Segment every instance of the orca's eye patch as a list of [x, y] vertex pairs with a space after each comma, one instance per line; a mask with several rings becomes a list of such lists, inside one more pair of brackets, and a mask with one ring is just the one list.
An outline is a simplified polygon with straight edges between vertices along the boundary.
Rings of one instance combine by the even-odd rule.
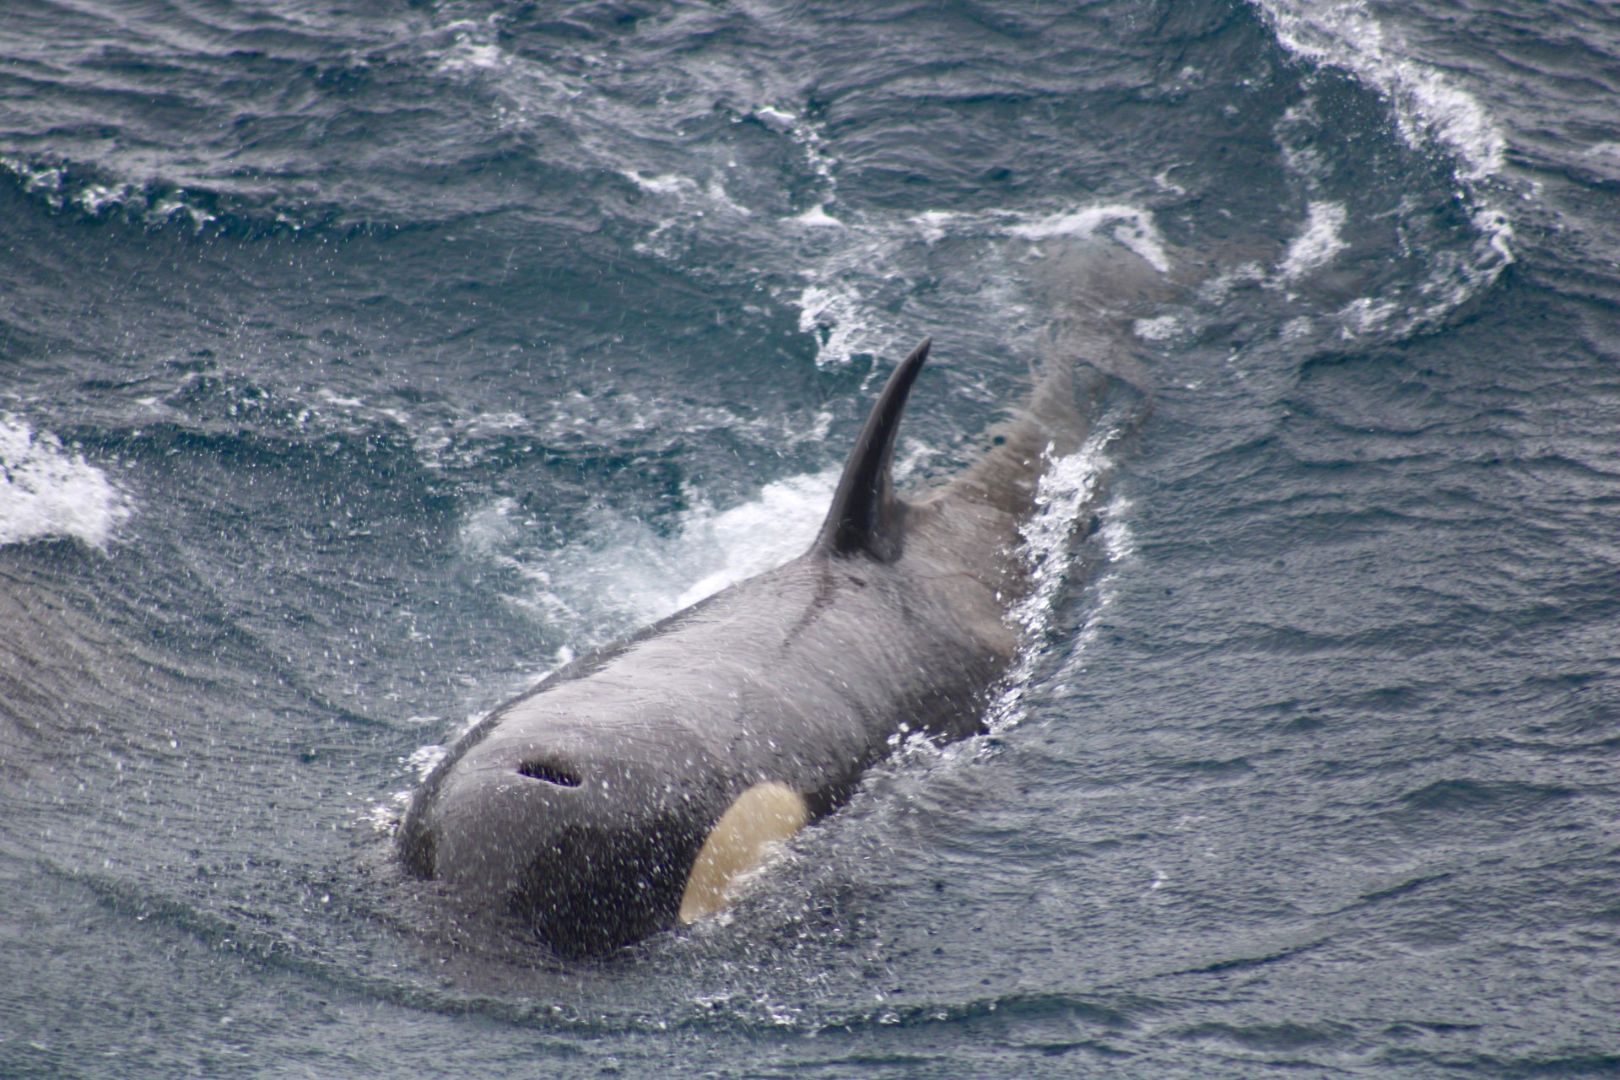
[[556, 762], [541, 758], [524, 760], [518, 767], [518, 772], [525, 777], [564, 787], [579, 787], [582, 780], [575, 772]]

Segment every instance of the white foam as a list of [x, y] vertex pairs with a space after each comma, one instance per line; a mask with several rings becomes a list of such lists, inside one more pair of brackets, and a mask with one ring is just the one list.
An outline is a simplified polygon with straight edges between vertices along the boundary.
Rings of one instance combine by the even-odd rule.
[[318, 395], [325, 401], [331, 404], [342, 408], [358, 410], [364, 407], [364, 402], [358, 398], [341, 395], [327, 387], [321, 387], [318, 391]]
[[141, 184], [130, 182], [108, 184], [91, 181], [71, 182], [61, 167], [0, 155], [0, 168], [10, 172], [23, 182], [26, 191], [43, 199], [54, 211], [75, 207], [94, 217], [118, 210], [153, 222], [163, 222], [178, 216], [187, 216], [198, 230], [217, 219], [214, 215], [187, 203], [184, 190], [160, 197], [149, 197]]
[[437, 744], [429, 744], [417, 748], [403, 762], [414, 774], [418, 783], [424, 782], [444, 759], [448, 752], [448, 747]]
[[855, 287], [846, 282], [829, 282], [806, 286], [797, 297], [800, 331], [814, 336], [818, 342], [816, 362], [819, 367], [847, 364], [857, 352], [877, 349], [876, 343], [881, 340], [867, 320], [870, 308]]
[[465, 73], [473, 71], [498, 69], [509, 62], [507, 55], [491, 40], [491, 28], [465, 18], [443, 27], [441, 33], [450, 39], [439, 61], [438, 70], [443, 73]]
[[6, 155], [0, 155], [0, 167], [11, 172], [22, 181], [26, 192], [43, 197], [52, 208], [60, 210], [64, 204], [65, 177], [60, 167], [31, 161]]
[[955, 314], [971, 322], [978, 310], [1015, 323], [1023, 302], [1016, 276], [1002, 277], [996, 272], [1010, 260], [1037, 256], [1039, 252], [1024, 244], [1006, 244], [1008, 240], [1035, 241], [1105, 234], [1162, 273], [1170, 272], [1171, 258], [1150, 211], [1121, 202], [1077, 207], [1039, 214], [997, 209], [972, 212], [933, 209], [917, 211], [902, 222], [876, 222], [864, 216], [830, 217], [825, 203], [789, 220], [806, 228], [805, 283], [796, 294], [784, 292], [779, 296], [799, 309], [799, 329], [818, 341], [816, 363], [823, 367], [845, 364], [858, 354], [895, 355], [908, 348], [915, 329], [886, 316], [904, 301], [903, 285], [928, 272], [918, 264], [922, 249], [948, 240], [974, 242], [988, 249], [973, 264], [978, 274], [971, 295], [962, 299]]
[[1218, 274], [1201, 282], [1196, 289], [1199, 300], [1215, 305], [1223, 303], [1236, 291], [1246, 286], [1264, 283], [1267, 277], [1265, 270], [1257, 263], [1248, 262], [1232, 266]]
[[714, 175], [702, 183], [691, 177], [670, 173], [651, 173], [621, 169], [620, 173], [644, 192], [657, 197], [663, 205], [660, 218], [648, 234], [633, 245], [638, 253], [664, 258], [679, 258], [686, 248], [678, 241], [680, 230], [698, 228], [712, 214], [730, 215], [744, 219], [753, 216], [753, 211], [734, 200], [719, 177]]
[[1128, 524], [1131, 505], [1128, 499], [1116, 494], [1100, 512], [1099, 538], [1103, 547], [1105, 568], [1097, 577], [1095, 585], [1095, 600], [1089, 617], [1077, 637], [1073, 653], [1076, 660], [1075, 669], [1084, 670], [1086, 647], [1097, 637], [1103, 622], [1101, 615], [1116, 601], [1118, 574], [1114, 568], [1136, 554], [1135, 536]]
[[[1022, 721], [1025, 714], [1024, 697], [1042, 652], [1039, 646], [1049, 629], [1053, 609], [1073, 567], [1072, 536], [1083, 512], [1093, 505], [1111, 464], [1107, 451], [1119, 432], [1110, 429], [1095, 432], [1079, 451], [1054, 461], [1038, 483], [1035, 513], [1021, 528], [1032, 584], [1030, 592], [1010, 613], [1022, 632], [1019, 659], [1007, 678], [1006, 687], [988, 711], [987, 725], [991, 732], [1002, 732]], [[1100, 509], [1100, 536], [1107, 566], [1111, 567], [1135, 553], [1135, 542], [1126, 520], [1129, 503], [1118, 495]], [[1113, 601], [1112, 574], [1106, 571], [1098, 579], [1098, 607], [1077, 640], [1076, 652], [1082, 651], [1100, 624], [1096, 614]]]
[[641, 622], [664, 617], [741, 580], [784, 563], [808, 548], [823, 518], [840, 470], [835, 468], [812, 474], [803, 474], [767, 484], [755, 499], [722, 511], [702, 503], [684, 513], [676, 535], [654, 539], [650, 546], [636, 538], [633, 551], [617, 547], [592, 553], [592, 561], [601, 558], [614, 567], [630, 565], [629, 597], [640, 610]]
[[[425, 744], [400, 760], [401, 767], [412, 776], [415, 787], [394, 791], [388, 799], [374, 801], [359, 812], [359, 818], [375, 832], [387, 836], [395, 834], [404, 817], [416, 788], [423, 784], [448, 754], [449, 747], [441, 744]], [[412, 717], [408, 722], [431, 719]]]
[[805, 474], [768, 484], [755, 500], [718, 513], [706, 508], [690, 513], [677, 543], [678, 561], [691, 565], [711, 564], [715, 567], [679, 594], [669, 608], [677, 611], [734, 583], [784, 563], [807, 550], [822, 521], [840, 470], [831, 469], [815, 474]]
[[1459, 180], [1477, 181], [1501, 172], [1505, 158], [1506, 140], [1477, 99], [1449, 82], [1441, 73], [1403, 54], [1401, 42], [1392, 42], [1385, 28], [1369, 11], [1365, 0], [1331, 3], [1308, 0], [1254, 0], [1270, 22], [1281, 46], [1310, 61], [1343, 68], [1391, 101], [1401, 136], [1416, 149], [1433, 140], [1457, 157]]
[[1183, 324], [1176, 315], [1164, 315], [1155, 317], [1139, 319], [1132, 324], [1133, 334], [1145, 341], [1163, 341], [1171, 339], [1183, 332]]
[[1341, 325], [1341, 336], [1347, 338], [1366, 335], [1380, 330], [1387, 326], [1400, 310], [1393, 300], [1371, 297], [1362, 297], [1348, 303], [1336, 313]]
[[105, 211], [118, 208], [126, 203], [140, 198], [140, 193], [133, 185], [125, 184], [114, 186], [93, 183], [85, 185], [78, 193], [76, 200], [83, 209], [93, 216], [99, 216]]
[[[1318, 0], [1251, 0], [1267, 18], [1281, 47], [1313, 63], [1342, 69], [1389, 102], [1400, 138], [1418, 152], [1440, 151], [1453, 162], [1453, 179], [1481, 239], [1467, 260], [1444, 259], [1420, 292], [1434, 298], [1407, 320], [1395, 321], [1390, 301], [1364, 297], [1340, 311], [1341, 329], [1347, 336], [1405, 331], [1443, 317], [1474, 293], [1490, 284], [1513, 259], [1513, 228], [1508, 216], [1492, 205], [1485, 182], [1503, 173], [1507, 141], [1480, 101], [1433, 67], [1409, 56], [1407, 47], [1374, 16], [1365, 0], [1323, 3]], [[1291, 166], [1312, 176], [1309, 151], [1291, 152]]]
[[79, 453], [68, 451], [51, 432], [35, 433], [27, 422], [8, 414], [0, 414], [0, 544], [11, 544], [52, 537], [75, 538], [97, 549], [104, 549], [116, 530], [132, 513], [129, 502], [100, 469], [87, 463]]
[[673, 174], [644, 175], [636, 170], [621, 170], [621, 174], [644, 190], [658, 195], [692, 194], [699, 190], [697, 183], [686, 177]]
[[713, 205], [723, 208], [743, 217], [752, 217], [752, 210], [734, 200], [718, 177], [712, 177], [704, 188], [706, 196]]
[[678, 611], [735, 582], [779, 565], [807, 550], [826, 511], [839, 470], [792, 476], [767, 485], [752, 500], [720, 511], [702, 501], [683, 513], [675, 531], [661, 534], [634, 517], [604, 517], [586, 526], [589, 542], [545, 552], [523, 550], [523, 537], [531, 526], [513, 499], [501, 499], [473, 513], [462, 527], [462, 545], [474, 557], [515, 571], [530, 583], [530, 590], [512, 599], [573, 641], [588, 647], [603, 644], [615, 636]]
[[1110, 235], [1161, 273], [1169, 273], [1170, 261], [1151, 213], [1127, 204], [1107, 204], [1053, 214], [1009, 227], [1008, 233], [1027, 239], [1045, 239], [1064, 236], [1093, 235], [1107, 225], [1115, 225]]
[[1475, 210], [1471, 217], [1473, 224], [1486, 239], [1487, 245], [1500, 261], [1497, 266], [1504, 266], [1514, 261], [1512, 250], [1514, 232], [1511, 222], [1506, 215], [1487, 204]]
[[953, 222], [963, 216], [953, 211], [928, 210], [913, 216], [912, 223], [918, 227], [926, 244], [933, 245], [944, 239]]
[[818, 204], [799, 214], [789, 219], [800, 226], [814, 228], [845, 228], [844, 223], [828, 214], [823, 204]]
[[938, 210], [921, 211], [908, 220], [926, 244], [932, 246], [949, 237], [1008, 237], [1036, 241], [1067, 237], [1093, 237], [1113, 225], [1107, 234], [1161, 273], [1169, 273], [1171, 261], [1151, 211], [1130, 204], [1107, 203], [1037, 214], [1019, 211], [995, 210], [972, 213]]
[[1175, 195], [1186, 195], [1186, 189], [1171, 180], [1169, 175], [1172, 170], [1182, 167], [1179, 164], [1168, 166], [1152, 177], [1156, 186], [1165, 191]]
[[1310, 202], [1306, 224], [1302, 231], [1291, 243], [1279, 270], [1285, 278], [1292, 280], [1331, 261], [1334, 256], [1347, 246], [1339, 234], [1347, 218], [1346, 208], [1341, 203], [1322, 201]]
[[753, 115], [768, 127], [781, 132], [792, 132], [799, 123], [797, 116], [787, 110], [773, 105], [767, 105], [754, 110]]

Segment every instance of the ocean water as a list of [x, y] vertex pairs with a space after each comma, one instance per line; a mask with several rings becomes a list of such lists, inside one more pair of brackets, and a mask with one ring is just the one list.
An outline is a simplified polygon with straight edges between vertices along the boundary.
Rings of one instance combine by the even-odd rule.
[[[1620, 164], [1620, 15], [1596, 0], [1102, 0], [1081, 4], [592, 3], [8, 0], [0, 31], [0, 1067], [4, 1077], [566, 1075], [868, 1076], [1608, 1076], [1620, 1071]], [[1130, 348], [1110, 358], [1149, 392], [1149, 418], [1056, 476], [1026, 652], [982, 739], [900, 748], [845, 809], [799, 836], [727, 916], [587, 964], [556, 961], [524, 942], [470, 942], [412, 901], [391, 860], [389, 831], [425, 765], [467, 722], [563, 661], [798, 552], [813, 533], [877, 380], [924, 334], [936, 341], [902, 433], [901, 472], [919, 482], [958, 466], [976, 434], [1021, 399], [1031, 363], [1086, 351], [1093, 295], [1064, 271], [1066, 251], [1101, 244], [1133, 264]], [[1068, 506], [1093, 495], [1105, 524], [1072, 561], [1062, 540]]]

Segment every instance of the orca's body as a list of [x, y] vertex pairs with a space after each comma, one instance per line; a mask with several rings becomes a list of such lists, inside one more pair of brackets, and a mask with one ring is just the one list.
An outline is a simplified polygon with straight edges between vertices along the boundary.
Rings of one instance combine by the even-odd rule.
[[1019, 644], [1007, 613], [1029, 590], [1018, 527], [1034, 510], [1036, 486], [1048, 460], [1078, 448], [1086, 428], [1068, 373], [1047, 377], [1024, 412], [994, 431], [984, 456], [949, 482], [910, 501], [892, 493], [890, 467], [900, 413], [930, 346], [926, 341], [892, 373], [859, 438], [818, 539], [804, 556], [735, 585], [603, 652], [575, 662], [488, 716], [458, 742], [415, 797], [400, 832], [400, 856], [412, 873], [441, 881], [455, 903], [474, 911], [517, 914], [564, 955], [597, 954], [718, 908], [730, 879], [759, 861], [762, 847], [846, 801], [866, 767], [887, 752], [897, 731], [923, 731], [948, 740], [974, 733]]

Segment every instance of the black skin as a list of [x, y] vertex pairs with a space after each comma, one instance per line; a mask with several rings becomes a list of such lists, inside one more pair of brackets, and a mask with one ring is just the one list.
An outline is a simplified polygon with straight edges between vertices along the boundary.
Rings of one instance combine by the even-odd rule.
[[435, 879], [468, 915], [517, 916], [566, 957], [600, 954], [674, 925], [690, 867], [711, 827], [740, 794], [763, 780], [780, 782], [804, 796], [813, 817], [837, 808], [902, 727], [951, 740], [974, 733], [1018, 646], [1006, 611], [1028, 592], [1017, 527], [1032, 512], [1035, 487], [1049, 457], [1077, 449], [1086, 428], [1068, 372], [1047, 376], [1024, 411], [986, 436], [986, 454], [953, 479], [913, 500], [891, 492], [890, 465], [900, 412], [930, 349], [926, 340], [891, 376], [860, 435], [818, 540], [804, 555], [687, 608], [612, 648], [575, 662], [494, 712], [462, 737], [417, 794], [400, 830], [399, 851], [405, 867], [419, 877]]

